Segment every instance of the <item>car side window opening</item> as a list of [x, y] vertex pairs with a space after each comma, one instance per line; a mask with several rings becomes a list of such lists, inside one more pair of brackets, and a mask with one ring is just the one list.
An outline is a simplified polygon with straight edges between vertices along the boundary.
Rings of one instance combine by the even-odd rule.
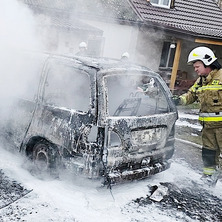
[[86, 112], [89, 110], [90, 104], [90, 80], [88, 74], [85, 72], [74, 68], [74, 67], [61, 64], [54, 64], [49, 69], [45, 85], [44, 94], [44, 99], [45, 103], [56, 106]]
[[105, 77], [105, 80], [107, 88], [108, 108], [108, 112], [110, 116], [144, 116], [157, 114], [161, 113], [165, 113], [169, 111], [168, 103], [166, 95], [165, 95], [161, 86], [157, 79], [155, 77], [144, 75], [128, 75], [120, 74], [122, 75], [109, 76]]

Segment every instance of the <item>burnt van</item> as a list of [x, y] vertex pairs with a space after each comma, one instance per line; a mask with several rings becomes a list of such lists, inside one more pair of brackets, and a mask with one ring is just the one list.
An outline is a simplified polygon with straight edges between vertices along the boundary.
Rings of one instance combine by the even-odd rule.
[[116, 183], [127, 180], [141, 179], [165, 170], [170, 166], [169, 160], [174, 152], [174, 131], [175, 123], [178, 117], [176, 108], [172, 101], [172, 95], [166, 84], [159, 75], [148, 68], [116, 60], [104, 58], [94, 58], [72, 57], [53, 55], [43, 55], [34, 74], [34, 66], [27, 62], [30, 67], [22, 72], [27, 72], [25, 79], [28, 75], [29, 81], [25, 84], [28, 89], [23, 91], [14, 105], [13, 111], [9, 116], [10, 121], [4, 129], [7, 140], [13, 140], [19, 150], [31, 160], [39, 171], [52, 171], [57, 167], [71, 165], [75, 173], [91, 178], [104, 178], [104, 183]]

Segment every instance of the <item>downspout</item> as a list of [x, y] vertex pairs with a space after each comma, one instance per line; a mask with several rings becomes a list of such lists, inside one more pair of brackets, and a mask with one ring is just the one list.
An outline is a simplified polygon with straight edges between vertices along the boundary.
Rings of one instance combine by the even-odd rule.
[[174, 90], [175, 80], [176, 82], [177, 73], [179, 65], [180, 58], [181, 52], [181, 40], [177, 40], [177, 45], [174, 59], [172, 71], [171, 75], [170, 84], [170, 90], [172, 91]]

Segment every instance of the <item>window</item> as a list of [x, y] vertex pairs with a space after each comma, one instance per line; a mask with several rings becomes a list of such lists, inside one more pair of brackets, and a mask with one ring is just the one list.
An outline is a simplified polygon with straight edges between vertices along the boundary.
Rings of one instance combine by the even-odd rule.
[[170, 8], [171, 2], [171, 0], [150, 0], [150, 3], [153, 5], [157, 6]]
[[134, 73], [128, 74], [124, 74], [122, 73], [119, 75], [106, 76], [105, 79], [107, 89], [107, 94], [108, 112], [110, 116], [145, 116], [163, 113], [169, 112], [167, 100], [162, 88], [158, 80], [152, 76], [144, 75], [134, 75]]
[[174, 59], [176, 48], [176, 43], [168, 42], [164, 42], [162, 50], [160, 65], [160, 68], [172, 68], [173, 66]]
[[81, 111], [87, 112], [89, 108], [90, 104], [90, 83], [89, 76], [84, 72], [73, 67], [60, 64], [54, 64], [50, 68], [48, 74], [45, 89], [44, 99], [47, 104], [51, 104], [59, 107], [63, 107], [76, 110]]

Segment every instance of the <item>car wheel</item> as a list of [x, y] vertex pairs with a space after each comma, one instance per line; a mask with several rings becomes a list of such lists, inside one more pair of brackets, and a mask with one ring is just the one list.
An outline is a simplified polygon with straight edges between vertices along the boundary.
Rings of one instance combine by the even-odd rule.
[[48, 173], [52, 175], [56, 172], [58, 167], [59, 161], [59, 155], [56, 147], [49, 143], [45, 141], [41, 141], [37, 143], [36, 143], [33, 148], [33, 157], [32, 157], [35, 167], [36, 171], [39, 173]]

